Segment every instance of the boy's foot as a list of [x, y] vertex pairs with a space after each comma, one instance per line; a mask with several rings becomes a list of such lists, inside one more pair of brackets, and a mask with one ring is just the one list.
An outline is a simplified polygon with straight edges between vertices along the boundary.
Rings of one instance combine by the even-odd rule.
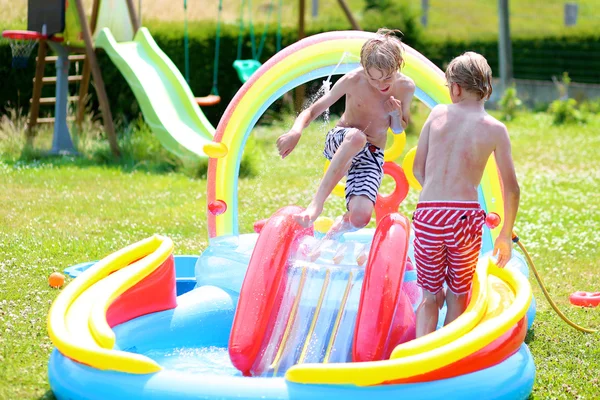
[[310, 227], [322, 212], [322, 206], [320, 207], [316, 206], [311, 203], [306, 210], [300, 213], [293, 215], [294, 220], [299, 224], [305, 228]]

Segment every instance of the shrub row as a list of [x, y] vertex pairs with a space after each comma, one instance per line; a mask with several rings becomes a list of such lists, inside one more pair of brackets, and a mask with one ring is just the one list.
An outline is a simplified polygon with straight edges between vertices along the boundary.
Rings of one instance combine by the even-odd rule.
[[[574, 82], [600, 83], [600, 34], [587, 34], [582, 36], [513, 38], [513, 65], [515, 78], [549, 80], [554, 76], [559, 76], [566, 70]], [[498, 59], [497, 42], [496, 38], [465, 40], [457, 40], [437, 38], [426, 38], [412, 19], [408, 18], [398, 24], [405, 34], [404, 41], [418, 50], [443, 69], [452, 58], [468, 50], [480, 52], [488, 58], [495, 76], [498, 72]], [[190, 73], [190, 87], [196, 96], [206, 95], [211, 91], [216, 28], [214, 24], [192, 23], [189, 27]], [[0, 39], [0, 80], [2, 87], [0, 94], [0, 114], [8, 104], [19, 105], [26, 110], [29, 104], [35, 67], [35, 50], [26, 69], [12, 69], [10, 63], [11, 56], [9, 42]], [[229, 101], [241, 86], [232, 65], [236, 58], [237, 42], [237, 26], [226, 26], [222, 28], [218, 80], [218, 89], [223, 101], [217, 106], [203, 108], [204, 112], [213, 124], [217, 123]], [[140, 113], [131, 91], [117, 69], [102, 51], [97, 52], [113, 113], [118, 118], [133, 119]], [[149, 28], [157, 43], [183, 73], [184, 63], [183, 26], [179, 23], [161, 23], [149, 23]], [[273, 27], [268, 34], [261, 61], [268, 59], [275, 51], [275, 31]], [[307, 32], [308, 36], [327, 30], [349, 29], [348, 25], [338, 22]], [[297, 35], [295, 30], [285, 27], [282, 32], [283, 47], [293, 43]], [[243, 58], [250, 58], [250, 38], [245, 36]], [[375, 17], [364, 29], [376, 30], [378, 21]], [[54, 86], [44, 87], [44, 96], [53, 97]], [[54, 75], [54, 65], [47, 65], [46, 75]], [[91, 90], [93, 107], [97, 107], [95, 92]], [[262, 29], [257, 26], [257, 42]]]

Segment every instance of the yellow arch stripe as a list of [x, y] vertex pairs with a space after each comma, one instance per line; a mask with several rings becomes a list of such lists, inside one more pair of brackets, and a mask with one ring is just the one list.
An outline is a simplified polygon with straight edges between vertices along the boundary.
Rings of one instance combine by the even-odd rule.
[[489, 159], [484, 172], [481, 182], [482, 191], [484, 196], [487, 213], [495, 212], [501, 217], [501, 224], [497, 227], [491, 230], [492, 240], [493, 242], [497, 238], [501, 230], [504, 220], [504, 203], [502, 189], [494, 155], [492, 154]]

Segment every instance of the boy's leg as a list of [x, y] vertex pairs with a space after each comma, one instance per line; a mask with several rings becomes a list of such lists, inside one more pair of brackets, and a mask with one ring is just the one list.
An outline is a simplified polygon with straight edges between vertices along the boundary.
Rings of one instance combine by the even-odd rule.
[[348, 207], [349, 211], [344, 214], [342, 218], [336, 220], [325, 236], [323, 240], [333, 240], [337, 239], [347, 232], [358, 230], [368, 225], [371, 219], [374, 207], [373, 203], [367, 196], [352, 196], [349, 202]]
[[459, 221], [454, 227], [453, 237], [453, 241], [448, 247], [448, 275], [447, 277], [448, 291], [446, 296], [447, 300], [447, 312], [445, 324], [452, 322], [462, 314], [467, 308], [467, 301], [468, 295], [471, 289], [473, 277], [481, 248], [482, 229], [485, 219], [485, 214], [475, 201], [473, 208], [463, 211]]
[[438, 303], [443, 301], [443, 290], [438, 291], [435, 295], [427, 290], [423, 289], [423, 298], [416, 312], [416, 337], [419, 338], [435, 331], [437, 327], [439, 311]]
[[424, 336], [436, 330], [438, 321], [439, 307], [444, 302], [444, 295], [443, 284], [445, 280], [448, 260], [448, 255], [444, 237], [444, 225], [440, 218], [445, 211], [423, 205], [419, 203], [413, 217], [413, 227], [415, 232], [414, 247], [414, 254], [417, 273], [417, 283], [423, 290], [423, 299], [417, 310], [416, 317], [416, 337]]
[[349, 211], [345, 213], [342, 217], [337, 219], [318, 245], [312, 250], [310, 257], [313, 261], [319, 257], [321, 245], [328, 240], [338, 240], [344, 233], [354, 231], [365, 227], [370, 221], [374, 207], [373, 203], [367, 196], [358, 196], [352, 196], [348, 204]]
[[363, 149], [366, 143], [366, 135], [361, 131], [357, 129], [350, 129], [346, 134], [343, 141], [336, 151], [315, 195], [313, 199], [305, 211], [301, 213], [294, 215], [294, 219], [300, 224], [305, 227], [310, 226], [322, 212], [324, 203], [327, 198], [337, 184], [346, 174], [351, 164], [353, 157]]
[[453, 321], [457, 318], [466, 310], [467, 306], [468, 293], [460, 294], [455, 294], [449, 289], [446, 294], [447, 313], [445, 320], [444, 325], [446, 325]]

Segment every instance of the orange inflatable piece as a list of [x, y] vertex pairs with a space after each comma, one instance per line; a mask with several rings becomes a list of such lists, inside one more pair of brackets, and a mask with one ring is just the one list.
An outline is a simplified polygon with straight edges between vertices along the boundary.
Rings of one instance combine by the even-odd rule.
[[376, 202], [374, 207], [377, 225], [384, 216], [398, 211], [399, 205], [407, 196], [409, 189], [409, 183], [401, 167], [393, 162], [385, 162], [383, 167], [384, 173], [392, 177], [395, 182], [395, 187], [392, 193], [386, 196], [379, 194], [378, 193]]

